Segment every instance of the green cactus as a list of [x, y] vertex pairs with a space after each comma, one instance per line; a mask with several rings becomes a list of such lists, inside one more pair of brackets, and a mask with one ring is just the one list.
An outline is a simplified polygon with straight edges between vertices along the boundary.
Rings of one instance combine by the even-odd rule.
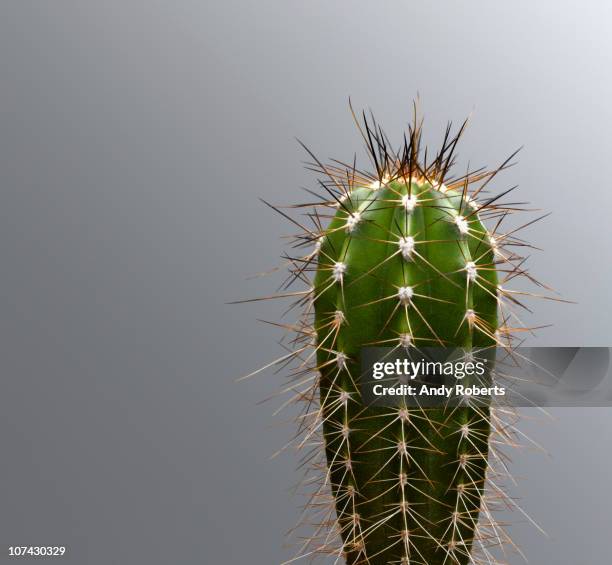
[[[372, 174], [335, 160], [326, 166], [307, 150], [314, 161], [308, 166], [326, 177], [319, 182], [325, 193], [312, 203], [296, 206], [315, 227], [281, 212], [302, 230], [294, 239], [295, 247], [315, 246], [304, 255], [287, 256], [291, 275], [277, 297], [294, 298], [303, 311], [295, 324], [281, 324], [292, 336], [290, 352], [268, 366], [296, 361], [287, 390], [304, 406], [295, 445], [305, 451], [304, 463], [319, 473], [319, 482], [306, 478], [314, 535], [306, 539], [299, 553], [304, 556], [330, 554], [350, 565], [465, 565], [469, 563], [498, 563], [493, 547], [512, 543], [502, 526], [493, 517], [495, 501], [506, 501], [500, 481], [507, 465], [496, 445], [514, 442], [513, 422], [505, 421], [493, 407], [472, 405], [425, 408], [403, 405], [388, 407], [366, 404], [360, 394], [362, 348], [375, 345], [394, 348], [453, 347], [465, 349], [512, 348], [512, 332], [528, 329], [512, 326], [508, 304], [521, 306], [520, 295], [503, 287], [507, 280], [528, 275], [522, 257], [507, 248], [525, 243], [515, 237], [515, 229], [503, 234], [499, 227], [508, 214], [520, 209], [519, 204], [505, 205], [498, 200], [507, 193], [486, 197], [491, 179], [508, 165], [514, 154], [493, 172], [480, 169], [452, 179], [449, 173], [465, 123], [454, 136], [448, 126], [440, 151], [427, 163], [427, 152], [421, 150], [421, 125], [415, 118], [399, 152], [393, 152], [381, 127], [364, 115], [359, 128], [376, 171]], [[295, 281], [307, 284], [303, 292], [288, 289]]]
[[315, 284], [315, 320], [321, 376], [320, 400], [323, 411], [325, 446], [339, 524], [348, 564], [367, 563], [467, 563], [476, 529], [487, 469], [489, 419], [483, 408], [416, 409], [363, 406], [359, 400], [360, 351], [368, 345], [436, 345], [468, 348], [495, 345], [497, 328], [497, 272], [489, 236], [478, 217], [477, 209], [463, 195], [405, 168], [393, 171], [391, 177], [350, 191], [321, 238]]

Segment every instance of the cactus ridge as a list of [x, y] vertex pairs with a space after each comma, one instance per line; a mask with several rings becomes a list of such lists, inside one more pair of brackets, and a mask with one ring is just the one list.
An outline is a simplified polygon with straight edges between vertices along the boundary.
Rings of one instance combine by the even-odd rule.
[[[514, 546], [504, 526], [493, 517], [497, 509], [518, 507], [504, 492], [503, 484], [509, 473], [503, 445], [517, 446], [516, 413], [508, 408], [464, 406], [451, 408], [377, 407], [362, 404], [359, 389], [361, 348], [371, 345], [412, 348], [435, 346], [474, 348], [502, 347], [512, 351], [515, 334], [531, 330], [519, 322], [515, 312], [528, 292], [507, 290], [506, 282], [522, 277], [542, 287], [527, 271], [524, 258], [515, 251], [526, 245], [514, 229], [502, 229], [507, 216], [523, 209], [521, 204], [501, 202], [512, 189], [491, 196], [489, 182], [510, 165], [515, 153], [494, 170], [479, 169], [454, 178], [450, 174], [457, 145], [466, 127], [465, 121], [454, 135], [449, 123], [440, 150], [427, 163], [427, 150], [422, 149], [422, 123], [415, 114], [400, 150], [395, 152], [374, 117], [354, 117], [375, 170], [373, 174], [336, 160], [324, 165], [304, 146], [313, 161], [306, 166], [322, 176], [319, 185], [323, 190], [314, 203], [292, 206], [299, 218], [269, 204], [301, 230], [293, 236], [294, 253], [286, 256], [289, 275], [276, 297], [293, 300], [289, 311], [300, 310], [297, 322], [279, 324], [288, 332], [290, 352], [255, 373], [274, 365], [291, 367], [288, 402], [303, 405], [293, 446], [303, 453], [302, 465], [306, 472], [302, 486], [309, 499], [299, 526], [311, 524], [311, 530], [300, 546], [297, 557], [331, 556], [333, 562], [345, 561], [349, 565], [455, 565], [504, 563], [505, 548]], [[304, 290], [291, 290], [295, 283], [305, 286]]]

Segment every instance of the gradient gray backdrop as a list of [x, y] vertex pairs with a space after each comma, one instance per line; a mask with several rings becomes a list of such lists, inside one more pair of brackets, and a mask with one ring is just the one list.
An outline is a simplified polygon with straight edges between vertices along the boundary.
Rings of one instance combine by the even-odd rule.
[[[268, 292], [276, 282], [243, 278], [274, 265], [282, 245], [279, 235], [292, 229], [257, 201], [291, 202], [303, 198], [299, 185], [314, 186], [314, 179], [301, 169], [302, 153], [293, 138], [297, 135], [323, 156], [349, 158], [361, 146], [346, 106], [349, 94], [357, 107], [371, 106], [394, 140], [408, 121], [412, 96], [420, 91], [431, 140], [439, 139], [443, 122], [473, 113], [473, 123], [460, 150], [461, 163], [494, 165], [524, 143], [519, 166], [500, 179], [499, 188], [520, 184], [519, 196], [554, 214], [528, 233], [542, 249], [531, 261], [535, 273], [579, 305], [538, 304], [531, 323], [555, 325], [541, 333], [536, 345], [612, 345], [610, 245], [612, 238], [610, 175], [612, 99], [612, 4], [606, 1], [358, 1], [0, 0], [0, 444], [2, 451], [0, 494], [0, 563], [9, 544], [67, 544], [70, 562], [78, 565], [275, 564], [292, 555], [283, 545], [283, 533], [297, 517], [300, 500], [290, 497], [297, 459], [291, 454], [270, 461], [269, 456], [288, 439], [293, 428], [271, 414], [275, 405], [255, 405], [281, 383], [280, 376], [264, 375], [239, 386], [233, 379], [279, 354], [276, 331], [254, 320], [274, 317], [279, 309], [268, 305], [226, 306], [224, 301]], [[525, 421], [523, 429], [548, 449], [550, 456], [528, 450], [513, 455], [525, 510], [548, 532], [548, 539], [527, 523], [512, 528], [532, 564], [599, 564], [609, 561], [612, 412], [608, 410], [554, 410], [554, 420]]]

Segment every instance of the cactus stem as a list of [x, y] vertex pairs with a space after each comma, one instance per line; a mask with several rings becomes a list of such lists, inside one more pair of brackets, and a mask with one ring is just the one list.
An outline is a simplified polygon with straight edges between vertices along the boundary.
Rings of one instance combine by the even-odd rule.
[[[399, 153], [392, 150], [380, 126], [363, 116], [363, 125], [358, 124], [375, 171], [363, 171], [337, 160], [325, 166], [304, 146], [312, 160], [307, 167], [328, 178], [318, 181], [323, 191], [315, 202], [289, 208], [304, 209], [313, 229], [268, 204], [302, 231], [292, 237], [293, 249], [309, 248], [304, 254], [285, 254], [290, 274], [276, 295], [257, 299], [284, 298], [293, 301], [287, 312], [300, 308], [303, 312], [294, 324], [276, 324], [290, 332], [292, 351], [251, 374], [273, 367], [291, 366], [290, 382], [282, 389], [304, 407], [297, 419], [299, 430], [291, 444], [304, 454], [303, 464], [314, 473], [302, 483], [310, 498], [303, 524], [315, 524], [313, 534], [307, 536], [299, 553], [304, 557], [331, 556], [337, 564], [344, 558], [348, 565], [480, 565], [498, 563], [490, 547], [511, 543], [503, 525], [496, 523], [491, 506], [501, 500], [514, 507], [494, 480], [507, 474], [505, 454], [498, 452], [498, 444], [515, 446], [518, 432], [498, 411], [459, 407], [451, 413], [401, 407], [389, 409], [364, 406], [359, 392], [361, 347], [379, 345], [408, 348], [420, 343], [472, 347], [502, 346], [512, 351], [514, 334], [534, 330], [520, 323], [513, 307], [525, 308], [519, 299], [532, 293], [508, 290], [500, 284], [521, 276], [538, 285], [527, 271], [516, 247], [531, 247], [515, 235], [518, 228], [504, 233], [500, 226], [507, 216], [523, 209], [498, 200], [510, 191], [484, 200], [478, 197], [498, 173], [511, 165], [512, 156], [495, 169], [470, 171], [456, 179], [448, 176], [465, 123], [455, 135], [448, 126], [440, 151], [422, 162], [421, 123], [416, 114]], [[307, 285], [305, 291], [287, 292], [293, 283]], [[495, 224], [489, 232], [482, 220]]]

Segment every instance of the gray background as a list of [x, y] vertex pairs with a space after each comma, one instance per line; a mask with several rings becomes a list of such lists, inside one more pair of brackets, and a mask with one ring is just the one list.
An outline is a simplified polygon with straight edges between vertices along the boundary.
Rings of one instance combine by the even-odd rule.
[[[546, 251], [533, 257], [533, 271], [579, 305], [538, 304], [532, 323], [555, 325], [541, 333], [536, 345], [611, 345], [609, 249], [612, 233], [609, 168], [611, 104], [612, 4], [605, 1], [424, 2], [400, 1], [67, 1], [1, 0], [0, 5], [0, 356], [2, 363], [0, 406], [1, 481], [0, 486], [0, 561], [8, 544], [63, 544], [69, 546], [69, 562], [79, 564], [276, 563], [292, 555], [283, 545], [283, 533], [295, 520], [301, 500], [290, 497], [296, 459], [291, 454], [271, 461], [268, 457], [290, 437], [291, 425], [271, 416], [274, 404], [257, 406], [282, 380], [267, 374], [239, 386], [233, 379], [278, 355], [277, 333], [254, 319], [275, 317], [279, 308], [268, 305], [226, 306], [225, 301], [270, 291], [275, 280], [245, 280], [245, 276], [275, 265], [288, 225], [258, 202], [259, 196], [278, 203], [302, 199], [298, 186], [315, 184], [299, 163], [304, 157], [293, 138], [297, 135], [323, 155], [349, 159], [360, 144], [348, 113], [347, 96], [359, 107], [370, 105], [395, 140], [407, 122], [413, 96], [420, 91], [431, 140], [439, 139], [443, 122], [473, 113], [473, 122], [460, 151], [462, 163], [495, 165], [524, 143], [519, 165], [496, 186], [520, 185], [520, 197], [554, 214], [528, 233]], [[548, 449], [549, 456], [528, 449], [513, 455], [522, 504], [550, 535], [547, 539], [526, 523], [512, 528], [532, 564], [594, 564], [609, 561], [611, 411], [566, 409], [553, 412], [552, 421], [530, 413], [522, 428]]]

